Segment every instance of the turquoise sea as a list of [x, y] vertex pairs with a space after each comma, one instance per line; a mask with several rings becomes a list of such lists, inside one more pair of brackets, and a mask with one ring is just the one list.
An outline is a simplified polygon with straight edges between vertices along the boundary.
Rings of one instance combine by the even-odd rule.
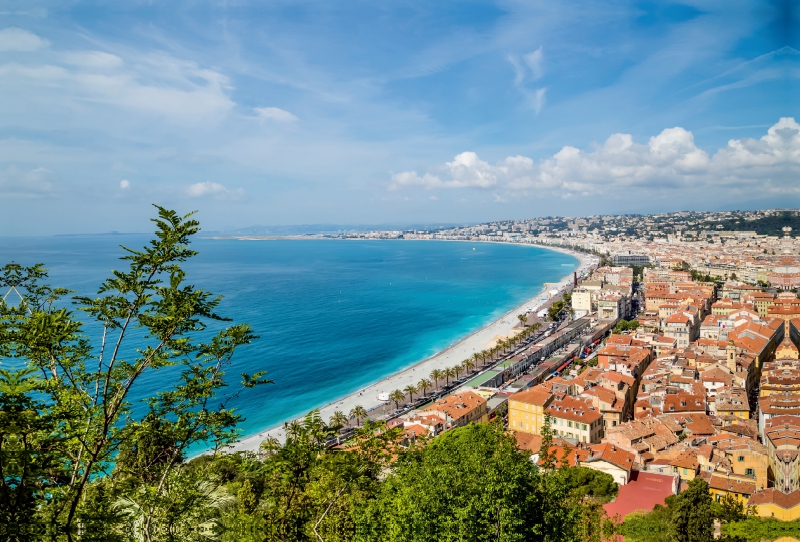
[[[191, 283], [224, 297], [219, 313], [250, 324], [261, 338], [238, 352], [231, 375], [266, 370], [275, 383], [243, 393], [234, 406], [247, 418], [242, 427], [245, 434], [255, 433], [328, 403], [440, 351], [540, 292], [544, 282], [555, 282], [578, 266], [575, 257], [536, 247], [499, 244], [430, 241], [381, 241], [293, 240], [253, 241], [198, 239], [192, 245], [200, 254], [187, 265]], [[90, 296], [111, 269], [122, 268], [120, 243], [137, 248], [145, 244], [148, 237], [128, 235], [0, 239], [0, 263], [14, 261], [26, 265], [42, 261], [50, 270], [51, 283]], [[163, 387], [164, 376], [154, 373], [135, 390], [135, 399]]]

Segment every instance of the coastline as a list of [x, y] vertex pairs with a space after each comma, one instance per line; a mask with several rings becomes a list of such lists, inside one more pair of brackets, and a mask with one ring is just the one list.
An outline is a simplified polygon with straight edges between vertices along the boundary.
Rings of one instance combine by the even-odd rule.
[[[532, 298], [508, 311], [497, 319], [487, 324], [433, 355], [356, 391], [327, 403], [318, 409], [323, 419], [328, 420], [335, 411], [340, 410], [347, 415], [357, 404], [369, 410], [382, 406], [383, 402], [378, 400], [378, 395], [413, 384], [428, 376], [432, 370], [452, 366], [482, 350], [499, 335], [507, 336], [518, 322], [516, 315], [526, 311], [529, 306], [536, 312], [546, 301], [540, 300], [550, 289], [557, 288], [561, 293], [572, 281], [573, 273], [583, 271], [596, 263], [596, 257], [584, 253], [563, 248], [543, 245], [530, 245], [570, 255], [578, 259], [578, 265], [556, 283], [548, 283]], [[283, 423], [253, 434], [248, 435], [227, 448], [228, 452], [257, 451], [263, 439], [274, 438], [283, 444], [285, 437]], [[257, 240], [245, 237], [240, 240]], [[498, 243], [502, 244], [520, 244], [518, 243]]]

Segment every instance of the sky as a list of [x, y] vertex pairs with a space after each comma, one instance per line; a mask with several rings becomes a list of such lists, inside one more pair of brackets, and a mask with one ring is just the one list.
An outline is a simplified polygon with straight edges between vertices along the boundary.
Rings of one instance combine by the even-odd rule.
[[257, 225], [467, 223], [534, 217], [800, 206], [800, 7], [793, 1], [606, 2], [602, 1], [279, 1], [3, 1], [0, 12], [0, 236], [148, 230], [154, 203], [186, 212], [197, 209], [205, 230], [222, 230]]

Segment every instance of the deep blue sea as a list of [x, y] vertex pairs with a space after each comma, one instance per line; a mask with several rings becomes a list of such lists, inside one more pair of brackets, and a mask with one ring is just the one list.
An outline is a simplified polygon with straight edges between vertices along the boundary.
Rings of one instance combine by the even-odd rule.
[[[537, 294], [546, 282], [555, 282], [578, 266], [574, 257], [536, 247], [498, 244], [425, 241], [382, 241], [294, 240], [254, 241], [196, 239], [192, 245], [200, 254], [186, 265], [191, 283], [225, 297], [218, 312], [239, 322], [249, 322], [261, 339], [237, 352], [231, 376], [265, 370], [275, 383], [245, 392], [234, 405], [244, 415], [243, 434], [253, 434], [328, 403], [440, 351]], [[13, 260], [26, 266], [41, 261], [49, 268], [51, 284], [75, 290], [77, 294], [92, 295], [110, 270], [123, 268], [121, 243], [137, 249], [145, 244], [147, 236], [98, 236], [31, 238], [0, 238], [0, 264]], [[168, 374], [152, 373], [134, 389], [134, 400], [164, 387]], [[89, 327], [93, 339], [97, 340], [96, 328]]]

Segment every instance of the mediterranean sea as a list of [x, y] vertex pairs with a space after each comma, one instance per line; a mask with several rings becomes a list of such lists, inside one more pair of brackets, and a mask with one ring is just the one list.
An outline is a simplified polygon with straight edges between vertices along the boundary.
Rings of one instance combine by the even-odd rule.
[[[557, 282], [578, 265], [576, 257], [536, 247], [504, 244], [429, 241], [264, 240], [255, 241], [196, 239], [192, 246], [200, 254], [186, 264], [188, 282], [224, 297], [218, 313], [250, 324], [261, 339], [237, 351], [229, 376], [234, 384], [240, 372], [266, 371], [274, 383], [244, 392], [232, 404], [246, 419], [241, 427], [245, 435], [261, 431], [333, 401], [439, 352], [541, 292], [545, 282]], [[80, 295], [95, 295], [98, 286], [111, 270], [124, 268], [120, 244], [139, 249], [150, 238], [133, 234], [0, 239], [0, 264], [15, 261], [26, 266], [40, 261], [49, 269], [51, 285], [70, 288]], [[141, 398], [162, 389], [167, 376], [154, 371], [133, 390], [132, 400], [141, 405]], [[99, 339], [96, 326], [87, 325], [93, 341]]]

